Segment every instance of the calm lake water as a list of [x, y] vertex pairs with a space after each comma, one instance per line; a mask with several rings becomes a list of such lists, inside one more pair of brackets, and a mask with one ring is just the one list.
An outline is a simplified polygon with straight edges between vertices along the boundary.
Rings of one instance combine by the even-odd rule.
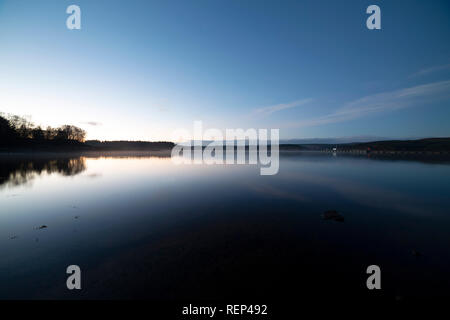
[[[257, 165], [210, 166], [206, 165], [174, 165], [169, 158], [138, 155], [100, 157], [95, 155], [39, 156], [34, 157], [5, 155], [0, 157], [0, 298], [69, 298], [227, 299], [231, 298], [273, 299], [307, 297], [315, 299], [336, 296], [397, 300], [448, 295], [450, 286], [450, 167], [448, 163], [374, 159], [326, 154], [281, 153], [279, 174], [272, 176], [261, 176]], [[82, 291], [66, 290], [66, 268], [74, 263], [82, 269]], [[366, 267], [374, 264], [381, 267], [382, 290], [375, 292], [366, 289]], [[325, 210], [336, 210], [345, 218], [342, 222], [322, 219]]]

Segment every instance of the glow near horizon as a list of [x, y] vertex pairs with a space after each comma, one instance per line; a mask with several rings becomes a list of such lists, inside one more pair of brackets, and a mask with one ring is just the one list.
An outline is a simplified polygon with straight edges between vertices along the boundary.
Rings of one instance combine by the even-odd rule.
[[[324, 4], [287, 2], [283, 4], [233, 1], [214, 2], [188, 1], [169, 4], [162, 1], [75, 1], [82, 9], [82, 31], [70, 31], [65, 28], [65, 9], [72, 1], [43, 1], [38, 4], [20, 0], [0, 2], [0, 111], [21, 115], [30, 115], [32, 121], [43, 126], [69, 124], [80, 126], [88, 132], [88, 139], [113, 140], [169, 140], [174, 130], [184, 128], [191, 131], [194, 120], [202, 120], [205, 128], [280, 128], [281, 138], [330, 137], [366, 135], [387, 136], [450, 136], [450, 130], [447, 121], [450, 117], [448, 92], [450, 45], [448, 41], [450, 26], [445, 23], [445, 11], [450, 5], [444, 1], [428, 4], [411, 1], [407, 8], [397, 3], [382, 3], [383, 26], [379, 33], [364, 28], [365, 15], [364, 4], [354, 2], [338, 4], [331, 1]], [[418, 93], [411, 102], [395, 95], [409, 90]], [[89, 121], [102, 124], [94, 126]]]

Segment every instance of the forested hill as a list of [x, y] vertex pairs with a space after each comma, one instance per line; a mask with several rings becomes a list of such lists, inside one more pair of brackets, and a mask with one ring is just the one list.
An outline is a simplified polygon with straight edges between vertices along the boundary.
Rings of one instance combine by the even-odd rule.
[[95, 149], [96, 150], [168, 150], [174, 148], [174, 143], [170, 142], [158, 142], [136, 141], [107, 141], [89, 140], [85, 142], [86, 145]]
[[407, 140], [392, 140], [378, 141], [359, 143], [329, 144], [301, 144], [299, 145], [302, 149], [320, 151], [331, 150], [336, 147], [338, 151], [352, 150], [398, 152], [450, 152], [450, 138], [425, 138], [427, 139]]
[[450, 138], [427, 138], [429, 139], [409, 140], [402, 140], [380, 141], [361, 143], [343, 145], [340, 147], [344, 147], [351, 149], [362, 149], [366, 150], [370, 148], [370, 150], [377, 151], [429, 151], [433, 152], [438, 151], [450, 151]]

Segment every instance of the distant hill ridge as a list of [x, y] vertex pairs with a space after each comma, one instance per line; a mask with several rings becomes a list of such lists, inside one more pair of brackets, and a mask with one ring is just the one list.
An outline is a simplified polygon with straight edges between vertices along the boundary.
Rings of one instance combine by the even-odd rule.
[[342, 149], [349, 150], [362, 150], [383, 151], [408, 151], [413, 152], [418, 151], [443, 152], [450, 152], [450, 138], [424, 138], [426, 139], [408, 140], [393, 140], [377, 141], [358, 143], [327, 144], [299, 144], [303, 149], [310, 150], [323, 150], [335, 148], [342, 150]]
[[425, 138], [427, 139], [409, 140], [397, 140], [377, 141], [371, 142], [350, 144], [349, 147], [352, 148], [370, 148], [371, 150], [394, 151], [450, 151], [450, 138]]
[[87, 140], [84, 144], [93, 148], [103, 150], [163, 150], [172, 149], [175, 145], [174, 143], [161, 141], [156, 142], [142, 141], [124, 141], [126, 140], [112, 141]]

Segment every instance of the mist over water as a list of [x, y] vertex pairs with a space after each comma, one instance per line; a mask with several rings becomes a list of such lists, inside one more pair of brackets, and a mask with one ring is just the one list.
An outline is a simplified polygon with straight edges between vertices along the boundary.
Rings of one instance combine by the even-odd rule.
[[[450, 242], [450, 167], [448, 163], [374, 159], [315, 153], [281, 152], [279, 174], [272, 176], [260, 176], [258, 165], [174, 165], [170, 158], [133, 154], [114, 156], [85, 155], [0, 157], [0, 298], [170, 298], [175, 299], [245, 297], [284, 297], [287, 283], [315, 296], [340, 292], [352, 296], [368, 294], [365, 285], [367, 265], [380, 265], [383, 276], [382, 298], [391, 299], [444, 295], [449, 286]], [[72, 264], [80, 265], [83, 273], [83, 290], [74, 293], [66, 289], [66, 267]], [[326, 210], [336, 210], [345, 218], [343, 222], [322, 219]], [[421, 252], [420, 258], [411, 252]]]

